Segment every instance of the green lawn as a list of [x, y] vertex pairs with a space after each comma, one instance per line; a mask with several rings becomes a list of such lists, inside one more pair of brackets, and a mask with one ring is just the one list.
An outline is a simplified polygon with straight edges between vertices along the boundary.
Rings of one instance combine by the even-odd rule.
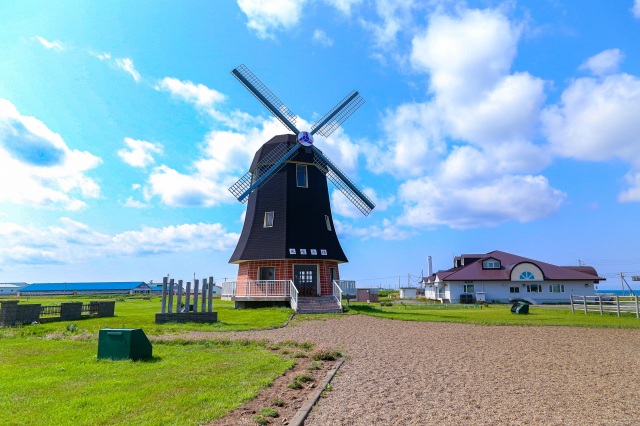
[[[292, 309], [282, 308], [268, 308], [237, 310], [233, 308], [233, 302], [214, 299], [213, 310], [218, 312], [218, 322], [213, 324], [197, 324], [193, 323], [181, 324], [171, 323], [159, 325], [155, 324], [155, 314], [160, 312], [161, 297], [152, 297], [151, 300], [140, 298], [126, 298], [122, 301], [116, 301], [115, 310], [115, 317], [97, 318], [92, 318], [75, 321], [77, 327], [89, 333], [97, 335], [99, 328], [141, 328], [149, 335], [156, 335], [170, 333], [177, 333], [194, 330], [205, 331], [235, 331], [272, 328], [282, 326], [292, 313]], [[66, 329], [68, 322], [49, 323], [25, 326], [21, 328], [0, 329], [0, 337], [8, 337], [12, 335], [35, 336], [43, 336], [53, 333], [63, 333]], [[40, 298], [20, 298], [20, 304], [37, 303], [44, 305], [49, 304], [59, 304], [66, 301], [81, 301], [85, 303], [91, 300], [101, 300], [100, 298], [76, 297]]]
[[526, 315], [517, 315], [510, 312], [511, 305], [492, 304], [481, 308], [470, 305], [414, 304], [382, 306], [376, 303], [368, 305], [364, 303], [351, 303], [348, 311], [356, 313], [391, 319], [409, 321], [470, 323], [481, 325], [515, 325], [538, 326], [542, 325], [559, 326], [564, 326], [624, 328], [640, 328], [640, 319], [636, 318], [635, 314], [624, 314], [620, 318], [611, 313], [601, 316], [597, 313], [591, 312], [586, 315], [581, 311], [572, 314], [570, 309], [554, 308], [530, 305], [530, 313]]
[[5, 425], [189, 425], [202, 424], [224, 416], [228, 412], [254, 396], [284, 371], [293, 365], [293, 361], [284, 359], [258, 344], [220, 342], [153, 344], [153, 360], [141, 362], [96, 360], [97, 341], [52, 340], [37, 338], [0, 339], [0, 424]]
[[[219, 322], [214, 324], [154, 324], [155, 314], [160, 310], [160, 299], [126, 298], [116, 302], [114, 318], [97, 318], [0, 328], [0, 425], [119, 425], [192, 425], [205, 423], [221, 417], [251, 398], [295, 363], [268, 350], [260, 343], [219, 341], [162, 343], [153, 342], [153, 359], [140, 362], [97, 360], [97, 335], [100, 328], [142, 328], [147, 335], [178, 334], [193, 330], [214, 331], [231, 331], [279, 327], [290, 317], [291, 309], [275, 308], [235, 310], [232, 302], [215, 300], [213, 309], [218, 312]], [[101, 300], [94, 297], [32, 298], [20, 299], [20, 303], [58, 304], [65, 301]]]

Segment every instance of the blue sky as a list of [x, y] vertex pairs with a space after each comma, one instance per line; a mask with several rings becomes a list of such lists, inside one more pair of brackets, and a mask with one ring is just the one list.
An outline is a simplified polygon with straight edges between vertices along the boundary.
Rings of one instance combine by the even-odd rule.
[[378, 204], [370, 217], [363, 217], [341, 194], [330, 190], [335, 221], [349, 263], [341, 267], [341, 278], [358, 280], [360, 286], [402, 282], [426, 269], [426, 257], [431, 254], [435, 270], [451, 267], [453, 255], [501, 250], [559, 265], [590, 264], [617, 289], [617, 272], [640, 276], [640, 62], [640, 1], [536, 1], [242, 0], [237, 1], [132, 2], [38, 1], [0, 2], [0, 282], [159, 280], [168, 273], [183, 280], [196, 275], [234, 278], [238, 267], [226, 264], [241, 232], [244, 208], [226, 189], [245, 173], [257, 148], [272, 136], [288, 132], [229, 72], [244, 63], [299, 117], [298, 123], [312, 124], [354, 88], [367, 102], [329, 138], [316, 137], [316, 144]]

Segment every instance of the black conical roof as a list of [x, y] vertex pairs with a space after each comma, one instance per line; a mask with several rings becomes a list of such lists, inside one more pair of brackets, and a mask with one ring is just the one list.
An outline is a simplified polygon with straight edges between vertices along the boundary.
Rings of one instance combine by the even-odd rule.
[[[298, 153], [262, 187], [249, 195], [245, 221], [239, 241], [229, 263], [238, 263], [249, 260], [286, 259], [307, 259], [334, 260], [340, 262], [348, 261], [338, 240], [332, 218], [326, 175], [313, 165], [313, 153], [300, 146]], [[260, 160], [278, 145], [284, 143], [292, 146], [298, 143], [295, 135], [279, 135], [268, 141], [257, 151], [251, 166], [251, 170], [255, 169]], [[299, 188], [296, 183], [296, 168], [298, 164], [307, 166], [308, 188]], [[273, 212], [274, 218], [273, 227], [264, 227], [265, 212]]]

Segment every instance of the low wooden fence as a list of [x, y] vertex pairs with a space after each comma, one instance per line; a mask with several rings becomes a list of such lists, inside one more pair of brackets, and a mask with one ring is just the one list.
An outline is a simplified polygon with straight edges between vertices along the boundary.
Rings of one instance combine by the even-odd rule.
[[589, 312], [599, 312], [601, 316], [605, 312], [612, 313], [616, 313], [618, 317], [623, 313], [628, 313], [635, 314], [637, 318], [640, 318], [640, 301], [638, 296], [621, 297], [616, 295], [608, 296], [609, 295], [587, 296], [571, 295], [570, 298], [572, 314], [577, 310], [581, 310], [586, 314]]

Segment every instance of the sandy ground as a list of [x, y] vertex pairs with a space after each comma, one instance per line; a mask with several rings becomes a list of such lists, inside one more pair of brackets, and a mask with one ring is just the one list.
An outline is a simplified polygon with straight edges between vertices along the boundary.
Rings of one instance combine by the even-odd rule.
[[[293, 321], [288, 327], [275, 330], [224, 334], [217, 337], [232, 337], [280, 340], [312, 341], [320, 346], [339, 348], [349, 357], [332, 382], [333, 390], [315, 406], [305, 425], [382, 425], [473, 424], [528, 425], [532, 424], [561, 425], [640, 425], [640, 331], [562, 327], [482, 326], [463, 324], [404, 322], [357, 315], [349, 316], [319, 321]], [[193, 338], [203, 338], [206, 333], [192, 333]]]

